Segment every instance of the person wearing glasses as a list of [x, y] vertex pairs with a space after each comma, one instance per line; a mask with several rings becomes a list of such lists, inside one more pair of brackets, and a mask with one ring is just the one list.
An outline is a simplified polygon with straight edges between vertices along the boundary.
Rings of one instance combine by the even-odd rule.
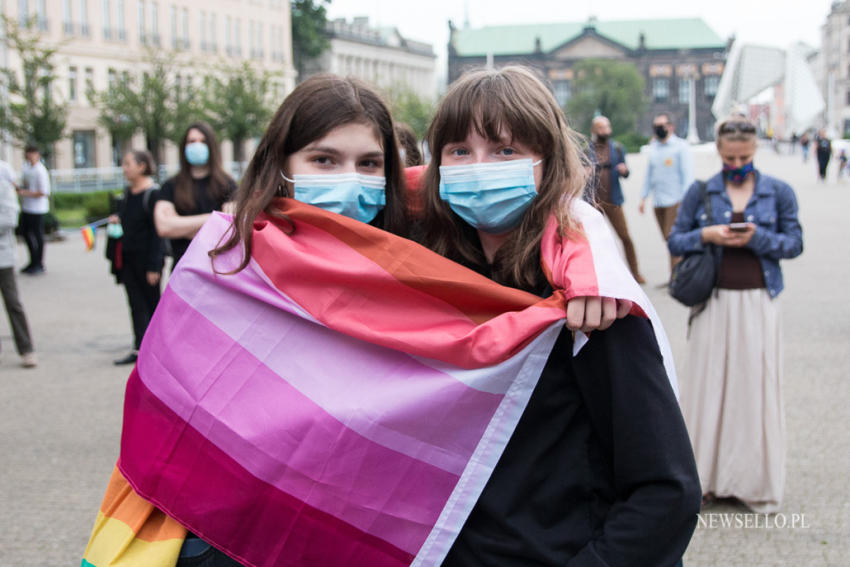
[[681, 405], [694, 449], [705, 503], [715, 498], [735, 498], [757, 513], [770, 513], [779, 510], [783, 496], [785, 453], [784, 413], [782, 398], [782, 330], [778, 297], [784, 286], [779, 260], [799, 256], [804, 248], [795, 193], [788, 184], [754, 169], [757, 130], [752, 122], [735, 116], [721, 122], [717, 130], [717, 149], [723, 163], [722, 170], [706, 181], [705, 190], [712, 211], [708, 219], [699, 182], [692, 185], [684, 198], [667, 245], [671, 254], [679, 256], [702, 250], [709, 242], [720, 249], [716, 289], [703, 307], [692, 314], [688, 340], [688, 356], [681, 383]]
[[[691, 152], [686, 141], [676, 136], [674, 126], [669, 114], [660, 112], [653, 120], [654, 139], [650, 142], [647, 170], [639, 210], [642, 215], [645, 211], [645, 202], [652, 193], [655, 215], [664, 240], [669, 237], [683, 195], [694, 179]], [[671, 255], [670, 260], [671, 269], [679, 259]]]

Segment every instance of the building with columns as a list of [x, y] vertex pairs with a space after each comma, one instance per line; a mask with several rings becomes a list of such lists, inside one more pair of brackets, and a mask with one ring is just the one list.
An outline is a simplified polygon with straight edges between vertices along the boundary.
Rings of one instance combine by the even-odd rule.
[[371, 27], [367, 17], [358, 17], [349, 22], [342, 18], [327, 22], [326, 31], [330, 44], [326, 51], [305, 66], [304, 77], [321, 72], [328, 72], [344, 76], [354, 76], [383, 89], [408, 89], [424, 100], [434, 100], [437, 94], [436, 71], [436, 58], [432, 45], [403, 37], [395, 27]]
[[451, 33], [448, 48], [448, 80], [450, 84], [467, 69], [488, 65], [499, 67], [511, 64], [521, 64], [534, 68], [549, 82], [560, 105], [564, 107], [571, 96], [574, 64], [588, 57], [632, 62], [645, 80], [646, 109], [638, 124], [638, 131], [650, 136], [652, 119], [659, 112], [668, 112], [674, 120], [678, 135], [687, 137], [690, 84], [695, 85], [696, 128], [700, 139], [713, 139], [715, 121], [710, 109], [724, 69], [728, 43], [722, 39], [700, 18], [678, 19], [602, 21], [592, 18], [586, 22], [550, 23], [535, 25], [493, 26], [457, 29], [450, 23]]
[[831, 136], [850, 137], [850, 0], [833, 1], [826, 20], [821, 29], [821, 49], [817, 63], [817, 80], [825, 101], [825, 105], [822, 115], [821, 125], [826, 127]]
[[[57, 169], [106, 167], [115, 165], [117, 151], [107, 131], [97, 124], [98, 112], [85, 95], [90, 87], [102, 92], [119, 76], [137, 73], [148, 50], [165, 51], [182, 63], [182, 81], [199, 85], [206, 68], [219, 64], [236, 64], [248, 60], [257, 67], [278, 73], [277, 89], [282, 95], [293, 89], [295, 78], [292, 56], [289, 1], [276, 0], [1, 0], [3, 16], [20, 21], [35, 16], [44, 39], [60, 46], [53, 60], [56, 67], [52, 93], [68, 103], [67, 137], [55, 144], [53, 165]], [[4, 63], [13, 69], [21, 66], [17, 54], [7, 48]], [[4, 153], [18, 168], [22, 158], [20, 150], [6, 147]], [[165, 152], [166, 162], [176, 163], [176, 150], [170, 143]], [[224, 160], [229, 160], [233, 152], [228, 142], [223, 142]], [[144, 138], [138, 134], [132, 141], [133, 147], [144, 147]]]

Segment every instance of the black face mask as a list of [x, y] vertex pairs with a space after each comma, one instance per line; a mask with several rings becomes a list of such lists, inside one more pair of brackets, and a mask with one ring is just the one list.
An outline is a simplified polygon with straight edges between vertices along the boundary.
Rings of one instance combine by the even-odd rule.
[[664, 139], [667, 137], [668, 133], [667, 127], [663, 125], [655, 125], [654, 127], [654, 131], [656, 135], [659, 139]]

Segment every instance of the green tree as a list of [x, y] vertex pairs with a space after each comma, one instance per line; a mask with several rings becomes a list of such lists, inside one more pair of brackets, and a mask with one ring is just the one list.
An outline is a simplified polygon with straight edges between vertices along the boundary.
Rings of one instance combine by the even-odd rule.
[[318, 56], [329, 47], [329, 39], [325, 32], [325, 28], [327, 20], [325, 4], [330, 4], [330, 0], [290, 0], [291, 12], [292, 44], [294, 66], [298, 72], [299, 82], [303, 77], [305, 63], [309, 60]]
[[413, 130], [419, 140], [422, 140], [433, 117], [434, 107], [431, 102], [419, 96], [409, 88], [397, 86], [387, 90], [386, 95], [394, 121], [407, 123]]
[[0, 79], [8, 97], [6, 104], [0, 105], [0, 129], [7, 132], [17, 146], [35, 145], [50, 162], [54, 143], [62, 138], [67, 116], [67, 106], [53, 88], [53, 58], [60, 46], [46, 44], [39, 33], [36, 19], [32, 18], [22, 26], [12, 19], [2, 16], [2, 22], [6, 47], [18, 54], [21, 62], [20, 73], [7, 67], [0, 71]]
[[573, 94], [567, 103], [565, 110], [573, 128], [585, 134], [589, 133], [591, 122], [594, 116], [601, 114], [609, 118], [615, 136], [635, 131], [638, 119], [645, 107], [643, 78], [632, 63], [600, 59], [589, 59], [577, 63], [573, 68], [575, 78], [573, 82]]
[[245, 61], [241, 66], [223, 67], [216, 73], [207, 76], [201, 102], [206, 120], [222, 138], [232, 140], [234, 148], [234, 161], [239, 162], [243, 161], [243, 144], [245, 140], [263, 133], [275, 109], [269, 103], [268, 97], [275, 75], [266, 71], [259, 71]]
[[114, 82], [105, 92], [89, 92], [90, 97], [100, 110], [99, 122], [118, 140], [126, 140], [138, 129], [145, 135], [147, 149], [152, 153], [157, 163], [161, 163], [162, 144], [168, 139], [178, 144], [188, 125], [202, 115], [194, 87], [180, 80], [180, 65], [167, 55], [149, 51], [142, 63], [143, 70], [140, 76], [130, 75]]

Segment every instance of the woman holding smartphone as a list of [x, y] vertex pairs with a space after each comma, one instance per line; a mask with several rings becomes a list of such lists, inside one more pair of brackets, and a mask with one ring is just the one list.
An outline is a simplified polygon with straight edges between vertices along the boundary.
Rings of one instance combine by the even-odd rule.
[[756, 512], [776, 512], [781, 504], [784, 482], [785, 440], [781, 386], [782, 378], [781, 316], [777, 297], [784, 288], [779, 260], [798, 256], [804, 250], [795, 194], [789, 185], [754, 168], [753, 161], [757, 146], [755, 125], [740, 116], [722, 120], [717, 130], [717, 149], [723, 163], [723, 170], [708, 180], [705, 187], [711, 206], [711, 219], [707, 217], [697, 182], [686, 193], [667, 245], [674, 256], [699, 251], [708, 242], [722, 248], [716, 289], [701, 312], [693, 318], [689, 336], [689, 355], [681, 389], [682, 408], [694, 448], [705, 502], [715, 498], [736, 498]]

